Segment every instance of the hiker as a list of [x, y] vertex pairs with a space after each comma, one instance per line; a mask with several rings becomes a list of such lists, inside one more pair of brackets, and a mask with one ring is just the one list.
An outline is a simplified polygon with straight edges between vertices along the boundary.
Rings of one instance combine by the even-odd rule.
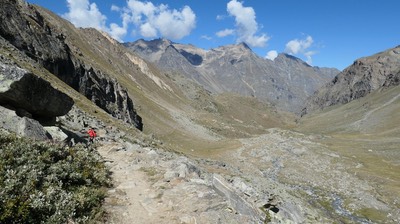
[[92, 143], [90, 144], [94, 143], [94, 139], [97, 135], [96, 130], [95, 132], [94, 128], [90, 128], [87, 132], [89, 135], [89, 143]]

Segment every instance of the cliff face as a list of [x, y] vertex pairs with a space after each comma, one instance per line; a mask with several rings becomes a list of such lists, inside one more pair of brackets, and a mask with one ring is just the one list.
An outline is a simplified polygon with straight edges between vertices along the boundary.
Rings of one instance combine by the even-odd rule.
[[76, 42], [91, 42], [90, 37], [86, 36], [82, 30], [78, 30], [66, 21], [57, 21], [56, 16], [49, 12], [36, 6], [29, 5], [23, 1], [12, 0], [3, 2], [0, 6], [0, 36], [1, 36], [29, 57], [36, 61], [50, 72], [95, 103], [101, 108], [113, 116], [132, 124], [142, 131], [143, 126], [141, 118], [136, 112], [133, 101], [129, 96], [126, 90], [102, 68], [93, 63], [95, 58], [84, 57], [78, 43]]
[[375, 90], [400, 84], [400, 46], [390, 49], [372, 56], [358, 59], [354, 63], [339, 74], [329, 83], [318, 91], [309, 99], [307, 105], [302, 111], [303, 115], [312, 111], [339, 104], [344, 104], [356, 99], [363, 97]]
[[165, 70], [180, 73], [198, 83], [211, 92], [216, 93], [232, 92], [245, 96], [252, 96], [264, 101], [269, 102], [286, 111], [297, 112], [302, 108], [306, 99], [310, 96], [320, 87], [332, 79], [335, 75], [339, 73], [339, 70], [330, 68], [320, 68], [310, 66], [298, 58], [285, 54], [281, 54], [273, 61], [261, 58], [258, 56], [244, 43], [219, 47], [207, 51], [191, 45], [179, 44], [163, 39], [149, 41], [139, 40], [132, 43], [126, 43], [125, 46], [145, 59], [155, 63], [159, 67]]

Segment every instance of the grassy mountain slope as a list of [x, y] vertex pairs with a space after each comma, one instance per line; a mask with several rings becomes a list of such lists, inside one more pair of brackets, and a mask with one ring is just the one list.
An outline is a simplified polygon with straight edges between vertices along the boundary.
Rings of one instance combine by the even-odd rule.
[[[388, 201], [394, 204], [398, 203], [395, 198], [400, 198], [400, 176], [398, 175], [400, 168], [400, 153], [399, 149], [400, 141], [400, 129], [399, 125], [400, 121], [400, 85], [383, 90], [381, 89], [344, 105], [339, 105], [328, 107], [321, 111], [307, 115], [300, 120], [298, 124], [297, 130], [304, 133], [313, 133], [322, 136], [317, 141], [329, 147], [329, 149], [338, 154], [345, 161], [354, 161], [359, 164], [352, 170], [356, 176], [363, 180], [378, 186], [377, 191], [383, 201]], [[371, 217], [378, 217], [380, 212], [371, 210], [365, 210], [364, 213]]]
[[365, 97], [352, 101], [348, 104], [332, 106], [324, 109], [324, 110], [307, 115], [300, 120], [300, 130], [308, 132], [320, 133], [355, 134], [377, 136], [385, 136], [394, 137], [400, 135], [400, 127], [397, 125], [400, 121], [400, 117], [396, 115], [400, 114], [400, 85], [383, 90], [381, 89], [370, 94]]

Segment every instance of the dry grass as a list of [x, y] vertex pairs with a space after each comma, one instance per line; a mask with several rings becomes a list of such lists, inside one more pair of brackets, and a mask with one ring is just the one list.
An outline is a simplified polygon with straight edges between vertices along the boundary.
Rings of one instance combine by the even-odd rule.
[[[360, 166], [351, 170], [356, 176], [372, 184], [379, 195], [381, 200], [387, 203], [396, 205], [400, 208], [397, 201], [400, 196], [400, 153], [399, 149], [400, 141], [399, 135], [400, 129], [398, 125], [400, 122], [400, 87], [399, 86], [380, 91], [374, 92], [366, 97], [353, 101], [345, 105], [327, 108], [323, 111], [308, 115], [300, 120], [297, 130], [302, 132], [327, 135], [329, 137], [318, 140], [329, 147], [329, 149], [337, 153], [342, 157], [357, 162]], [[367, 217], [373, 220], [379, 220], [383, 217], [372, 210], [365, 209], [358, 212], [361, 216]]]

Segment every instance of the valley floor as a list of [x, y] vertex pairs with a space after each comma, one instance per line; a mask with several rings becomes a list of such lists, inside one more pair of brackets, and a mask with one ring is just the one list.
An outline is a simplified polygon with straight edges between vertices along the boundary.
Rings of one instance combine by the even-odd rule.
[[[208, 158], [201, 158], [133, 144], [126, 142], [106, 142], [98, 149], [112, 170], [115, 186], [109, 192], [109, 196], [106, 201], [106, 208], [109, 213], [108, 223], [262, 223], [266, 221], [279, 223], [400, 223], [400, 179], [398, 175], [400, 154], [395, 148], [396, 139], [385, 141], [385, 147], [379, 147], [376, 141], [369, 141], [363, 138], [348, 138], [340, 136], [307, 135], [297, 132], [280, 129], [269, 129], [268, 133], [257, 137], [241, 139], [238, 149], [220, 150]], [[216, 175], [221, 175], [226, 181], [232, 191], [229, 195], [219, 192], [214, 183]], [[266, 213], [259, 213], [259, 217], [240, 213], [249, 209], [262, 208]], [[237, 197], [249, 203], [242, 203]], [[390, 141], [394, 144], [388, 147]]]

